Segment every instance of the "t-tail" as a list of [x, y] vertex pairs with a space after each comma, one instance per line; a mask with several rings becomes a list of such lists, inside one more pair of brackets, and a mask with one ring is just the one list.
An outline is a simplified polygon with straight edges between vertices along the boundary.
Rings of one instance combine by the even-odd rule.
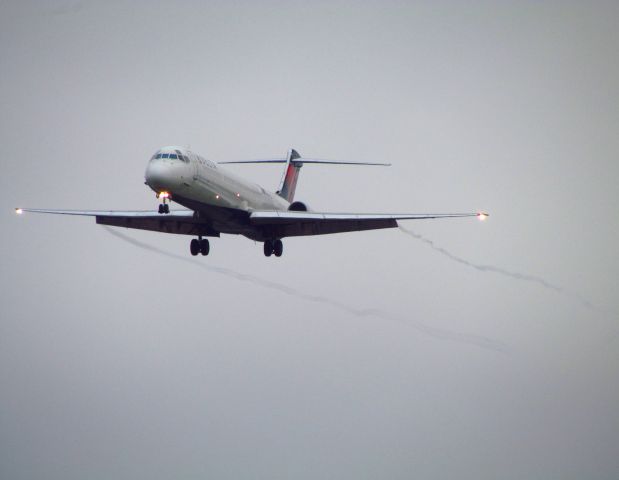
[[286, 165], [279, 187], [276, 193], [290, 203], [293, 201], [300, 170], [304, 163], [298, 159], [302, 159], [297, 151], [293, 149], [290, 149], [287, 154]]
[[301, 167], [305, 164], [320, 164], [343, 165], [361, 165], [384, 166], [392, 165], [388, 163], [349, 162], [302, 158], [300, 154], [294, 149], [289, 149], [286, 159], [241, 160], [237, 161], [226, 161], [218, 163], [225, 164], [256, 163], [286, 163], [285, 167], [279, 187], [276, 193], [289, 202], [293, 203], [297, 183]]

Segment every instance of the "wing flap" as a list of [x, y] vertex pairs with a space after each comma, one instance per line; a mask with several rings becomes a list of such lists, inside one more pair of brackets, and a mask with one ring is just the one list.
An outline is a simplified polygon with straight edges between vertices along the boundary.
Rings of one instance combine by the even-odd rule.
[[102, 225], [161, 232], [166, 233], [189, 235], [213, 236], [220, 237], [219, 233], [205, 224], [186, 217], [178, 217], [167, 215], [145, 217], [119, 216], [112, 216], [98, 215], [96, 218], [96, 223]]

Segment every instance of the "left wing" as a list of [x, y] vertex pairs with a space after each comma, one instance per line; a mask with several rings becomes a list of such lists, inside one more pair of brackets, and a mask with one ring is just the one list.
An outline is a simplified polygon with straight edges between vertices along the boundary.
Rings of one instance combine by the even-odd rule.
[[190, 210], [174, 210], [167, 214], [159, 214], [152, 211], [117, 211], [95, 210], [66, 210], [44, 209], [17, 208], [16, 213], [21, 214], [25, 212], [70, 215], [95, 217], [98, 224], [145, 230], [180, 234], [210, 236], [219, 236], [219, 232], [214, 231], [202, 222], [194, 218], [194, 212]]
[[471, 217], [485, 218], [489, 215], [483, 212], [473, 213], [429, 214], [361, 214], [339, 213], [323, 213], [296, 211], [253, 211], [250, 215], [250, 223], [257, 226], [271, 228], [274, 234], [280, 238], [291, 236], [315, 235], [398, 227], [397, 220], [409, 220], [426, 219]]

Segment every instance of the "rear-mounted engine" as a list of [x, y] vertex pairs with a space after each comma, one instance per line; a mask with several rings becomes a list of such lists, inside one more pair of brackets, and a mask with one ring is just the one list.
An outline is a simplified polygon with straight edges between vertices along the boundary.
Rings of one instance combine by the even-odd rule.
[[290, 211], [305, 211], [305, 212], [309, 211], [309, 209], [307, 205], [302, 202], [298, 201], [294, 201], [296, 202], [291, 203], [288, 209]]

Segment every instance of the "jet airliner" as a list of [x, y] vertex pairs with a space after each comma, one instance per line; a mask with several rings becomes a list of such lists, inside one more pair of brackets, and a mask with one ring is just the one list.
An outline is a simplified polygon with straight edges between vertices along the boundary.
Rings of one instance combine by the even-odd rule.
[[[282, 239], [286, 237], [316, 235], [397, 227], [397, 220], [405, 220], [462, 217], [477, 217], [483, 221], [488, 213], [406, 214], [332, 213], [311, 211], [305, 203], [294, 199], [297, 182], [301, 167], [305, 164], [371, 165], [388, 166], [384, 163], [344, 162], [302, 158], [296, 150], [290, 149], [285, 158], [223, 162], [215, 163], [183, 147], [167, 146], [157, 151], [148, 162], [145, 174], [145, 184], [153, 190], [160, 202], [157, 211], [107, 211], [16, 208], [17, 213], [29, 212], [89, 216], [94, 216], [97, 224], [194, 236], [190, 243], [191, 255], [208, 255], [210, 248], [208, 237], [218, 237], [222, 234], [239, 234], [262, 243], [265, 256], [281, 256], [283, 252]], [[270, 192], [231, 173], [219, 165], [233, 163], [281, 163], [285, 165], [278, 191]], [[170, 200], [186, 208], [170, 211]]]

